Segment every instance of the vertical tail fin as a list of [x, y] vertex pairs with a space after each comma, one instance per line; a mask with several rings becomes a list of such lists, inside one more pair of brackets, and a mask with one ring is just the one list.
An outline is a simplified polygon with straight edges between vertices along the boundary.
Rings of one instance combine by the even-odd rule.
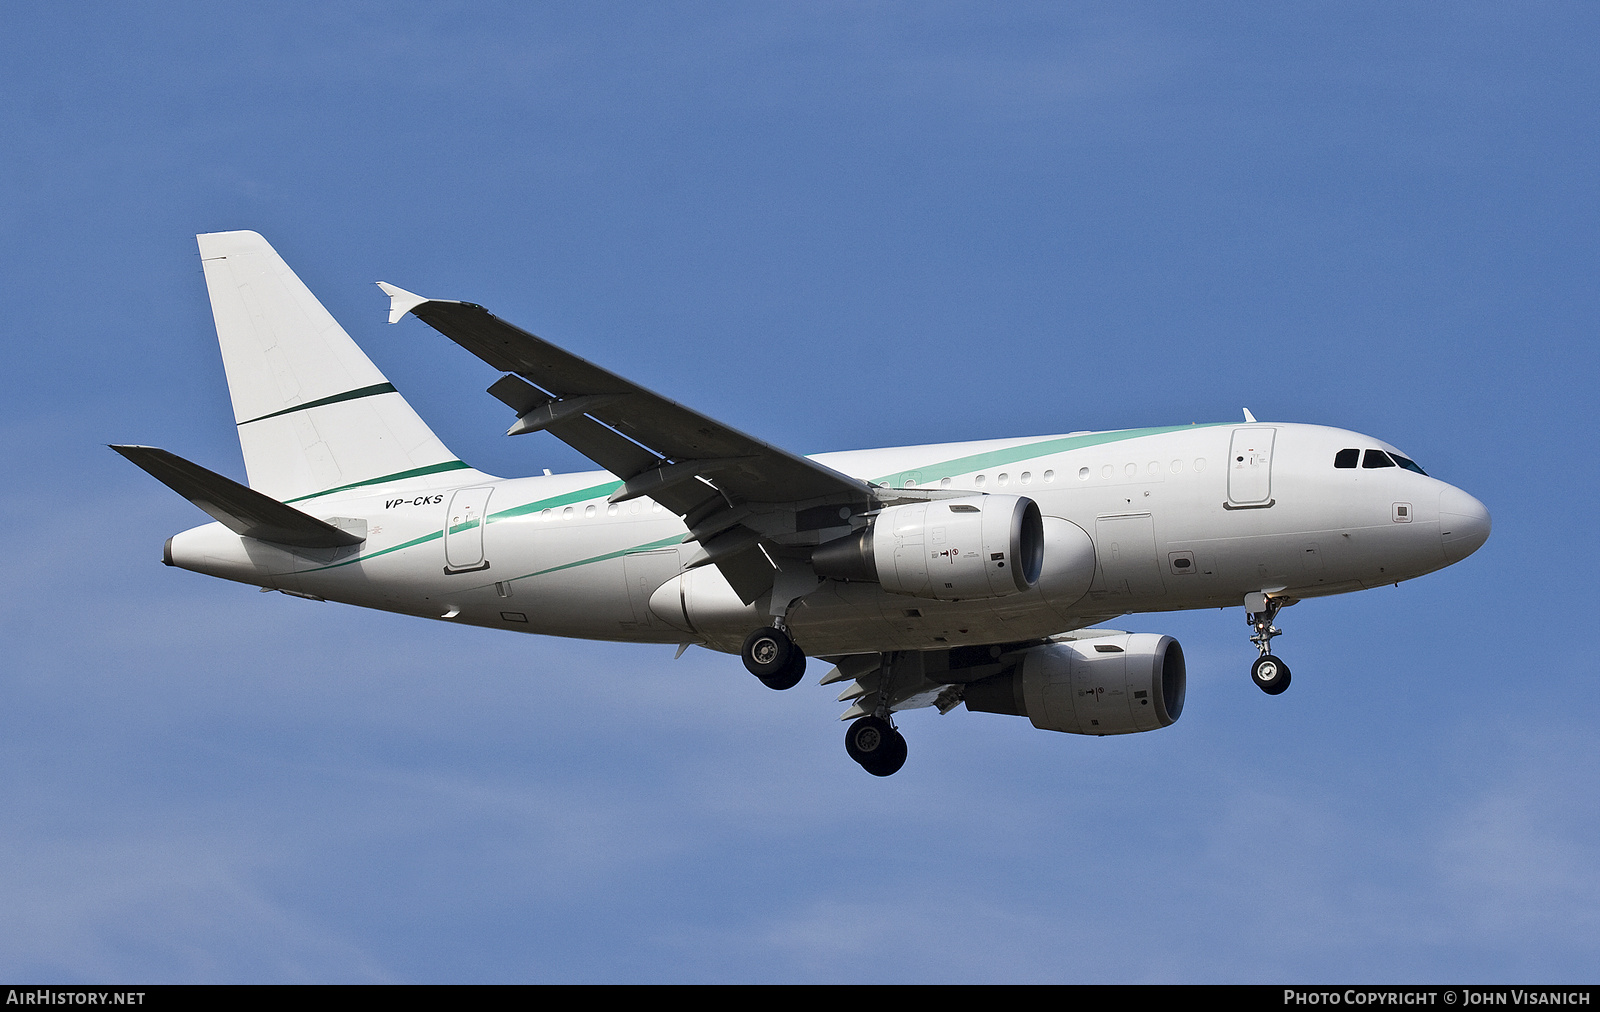
[[204, 234], [197, 236], [250, 486], [284, 503], [382, 481], [413, 479], [422, 486], [456, 483], [465, 476], [445, 473], [468, 468], [449, 451], [264, 239], [252, 230]]

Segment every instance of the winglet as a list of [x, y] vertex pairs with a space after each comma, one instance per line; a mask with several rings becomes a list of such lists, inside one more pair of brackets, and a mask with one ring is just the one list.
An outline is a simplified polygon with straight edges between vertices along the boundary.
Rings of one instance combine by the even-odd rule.
[[419, 306], [432, 300], [415, 294], [385, 282], [380, 281], [376, 283], [380, 289], [392, 299], [388, 321], [391, 324], [395, 324], [407, 313]]
[[[1257, 419], [1253, 415], [1248, 408], [1244, 408], [1243, 411], [1245, 421], [1249, 423], [1257, 423]], [[393, 322], [393, 317], [390, 321]]]

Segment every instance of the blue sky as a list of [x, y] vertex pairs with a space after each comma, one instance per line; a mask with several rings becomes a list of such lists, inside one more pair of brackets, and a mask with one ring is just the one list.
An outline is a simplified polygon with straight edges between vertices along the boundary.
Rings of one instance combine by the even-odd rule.
[[[1600, 952], [1600, 822], [1593, 673], [1600, 171], [1600, 10], [1589, 4], [1276, 6], [848, 4], [687, 5], [281, 4], [252, 11], [200, 4], [8, 9], [0, 39], [0, 260], [8, 365], [0, 374], [7, 571], [0, 607], [0, 976], [41, 981], [1592, 981]], [[1468, 562], [1399, 587], [1304, 603], [1281, 616], [1295, 686], [1276, 699], [1253, 688], [1241, 610], [1127, 617], [1118, 627], [1177, 635], [1191, 660], [1184, 718], [1158, 733], [1095, 740], [1036, 731], [1020, 718], [927, 710], [905, 716], [911, 762], [881, 782], [845, 759], [833, 693], [812, 684], [773, 694], [720, 654], [511, 636], [269, 595], [157, 565], [164, 538], [205, 518], [103, 446], [150, 443], [243, 477], [193, 234], [241, 227], [263, 232], [460, 457], [499, 475], [586, 466], [546, 436], [505, 440], [506, 409], [481, 392], [495, 374], [418, 323], [388, 328], [375, 280], [476, 303], [709, 414], [798, 452], [1239, 418], [1329, 423], [1379, 435], [1489, 505], [1495, 534]]]

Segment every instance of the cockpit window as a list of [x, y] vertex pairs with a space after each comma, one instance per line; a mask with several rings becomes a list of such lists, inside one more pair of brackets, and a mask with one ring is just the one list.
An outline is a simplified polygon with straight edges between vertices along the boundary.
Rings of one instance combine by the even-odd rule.
[[1346, 448], [1338, 451], [1335, 456], [1334, 467], [1348, 469], [1356, 468], [1359, 464], [1364, 469], [1374, 469], [1398, 466], [1404, 469], [1426, 476], [1426, 472], [1413, 461], [1397, 453], [1391, 453], [1376, 449], [1366, 449], [1364, 453], [1358, 448]]

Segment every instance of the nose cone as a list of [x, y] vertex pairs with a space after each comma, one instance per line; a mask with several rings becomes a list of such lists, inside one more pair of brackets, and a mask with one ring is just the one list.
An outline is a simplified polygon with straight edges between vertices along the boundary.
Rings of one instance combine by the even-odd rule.
[[1485, 506], [1470, 494], [1452, 486], [1448, 486], [1441, 492], [1439, 506], [1439, 521], [1444, 553], [1450, 563], [1458, 562], [1473, 553], [1486, 542], [1491, 530], [1491, 518]]

